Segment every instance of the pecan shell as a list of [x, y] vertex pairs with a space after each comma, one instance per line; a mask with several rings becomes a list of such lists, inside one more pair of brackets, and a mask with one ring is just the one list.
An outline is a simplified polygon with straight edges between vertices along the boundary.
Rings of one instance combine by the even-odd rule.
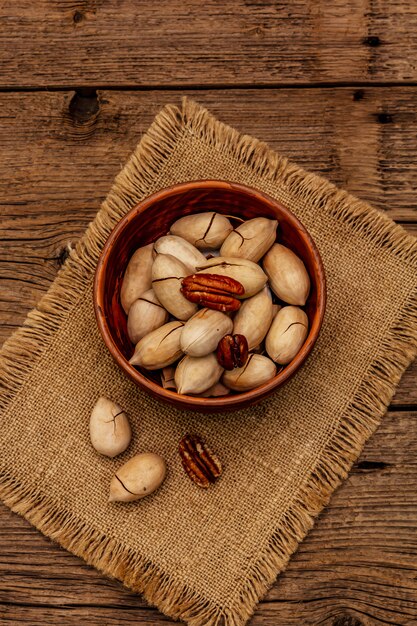
[[179, 452], [184, 470], [193, 482], [201, 488], [207, 488], [222, 474], [222, 467], [218, 459], [201, 439], [198, 435], [194, 435], [186, 434], [181, 440], [179, 444]]
[[235, 311], [239, 309], [241, 304], [236, 296], [242, 296], [244, 293], [244, 288], [242, 284], [236, 280], [227, 276], [223, 276], [214, 274], [193, 274], [183, 279], [181, 291], [185, 298], [191, 302], [200, 304], [205, 307], [217, 310], [224, 312], [229, 311]]
[[226, 370], [232, 370], [235, 368], [239, 368], [244, 366], [248, 357], [248, 343], [246, 337], [240, 334], [227, 334], [219, 342], [216, 353], [219, 364]]

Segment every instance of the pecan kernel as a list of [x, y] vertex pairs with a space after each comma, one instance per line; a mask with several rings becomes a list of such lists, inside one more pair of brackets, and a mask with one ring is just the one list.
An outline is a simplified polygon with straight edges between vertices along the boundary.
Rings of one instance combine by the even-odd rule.
[[230, 277], [213, 274], [194, 274], [183, 279], [181, 291], [186, 299], [192, 302], [197, 303], [205, 307], [225, 312], [228, 311], [237, 311], [240, 307], [240, 301], [235, 297], [244, 295], [244, 289], [241, 283]]
[[230, 277], [217, 274], [206, 273], [204, 274], [196, 274], [190, 275], [183, 279], [182, 286], [188, 289], [196, 289], [203, 290], [214, 293], [221, 293], [238, 296], [244, 295], [244, 287], [240, 282]]
[[192, 481], [200, 487], [204, 488], [208, 488], [210, 484], [215, 482], [222, 472], [222, 468], [218, 459], [201, 439], [198, 435], [193, 435], [187, 434], [181, 440], [179, 444], [179, 452], [181, 459], [183, 468]]
[[233, 335], [229, 334], [224, 336], [219, 342], [216, 353], [219, 364], [227, 370], [232, 370], [235, 368], [239, 368], [244, 366], [248, 357], [248, 343], [244, 335], [238, 334]]

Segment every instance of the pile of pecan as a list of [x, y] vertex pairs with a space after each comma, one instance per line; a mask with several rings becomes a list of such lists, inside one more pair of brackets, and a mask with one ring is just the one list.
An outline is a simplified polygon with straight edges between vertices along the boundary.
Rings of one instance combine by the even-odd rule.
[[[277, 221], [266, 217], [258, 217], [244, 221], [213, 212], [207, 212], [184, 216], [171, 225], [170, 233], [136, 250], [128, 263], [120, 292], [120, 302], [127, 315], [127, 329], [132, 345], [131, 365], [144, 370], [159, 370], [163, 387], [178, 394], [220, 398], [232, 392], [244, 392], [268, 383], [277, 373], [277, 364], [281, 369], [292, 361], [301, 349], [308, 335], [309, 321], [304, 308], [310, 293], [310, 279], [303, 261], [290, 249], [277, 241]], [[181, 454], [200, 481], [210, 480], [212, 466], [206, 467], [201, 459], [192, 463], [198, 443], [192, 448], [191, 441], [186, 440]]]

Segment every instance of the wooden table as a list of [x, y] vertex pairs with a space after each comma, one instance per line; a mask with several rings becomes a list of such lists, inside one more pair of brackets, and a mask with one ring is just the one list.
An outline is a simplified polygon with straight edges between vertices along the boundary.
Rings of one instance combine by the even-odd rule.
[[[319, 173], [383, 210], [412, 233], [417, 234], [417, 1], [296, 0], [292, 2], [248, 0], [172, 1], [96, 0], [4, 0], [0, 7], [0, 194], [1, 210], [0, 297], [1, 341], [18, 327], [54, 278], [66, 255], [94, 216], [113, 179], [160, 107], [167, 102], [178, 102], [183, 93], [193, 97], [226, 122], [265, 141], [306, 168]], [[417, 625], [417, 366], [413, 365], [405, 375], [383, 424], [364, 450], [360, 460], [282, 576], [258, 608], [251, 626], [313, 626]], [[170, 620], [113, 581], [107, 579], [42, 536], [27, 523], [0, 506], [0, 624], [73, 625], [169, 624]]]

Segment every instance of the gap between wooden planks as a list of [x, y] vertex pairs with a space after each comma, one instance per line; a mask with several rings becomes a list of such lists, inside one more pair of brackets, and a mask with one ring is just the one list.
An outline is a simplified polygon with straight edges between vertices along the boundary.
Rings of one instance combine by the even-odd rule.
[[[319, 518], [316, 525], [290, 562], [288, 568], [257, 609], [249, 626], [318, 626], [352, 626], [389, 624], [411, 626], [417, 617], [417, 583], [416, 574], [417, 540], [416, 496], [417, 488], [417, 440], [409, 437], [410, 422], [417, 420], [417, 412], [389, 412], [377, 432], [368, 443], [348, 479], [334, 495], [330, 505]], [[45, 538], [22, 519], [0, 506], [0, 623], [87, 625], [154, 624], [173, 623], [156, 610], [147, 606], [142, 599], [83, 563]]]
[[[18, 326], [52, 281], [65, 255], [65, 248], [79, 238], [98, 209], [116, 174], [159, 109], [167, 102], [180, 102], [180, 93], [168, 91], [129, 92], [81, 90], [50, 93], [0, 93], [1, 118], [0, 149], [3, 158], [0, 163], [0, 198], [2, 215], [0, 234], [0, 342]], [[372, 88], [336, 88], [183, 92], [199, 101], [225, 122], [268, 142], [270, 146], [310, 170], [325, 175], [333, 182], [382, 209], [412, 232], [417, 233], [417, 204], [414, 175], [417, 165], [415, 87], [400, 87], [390, 89]], [[404, 376], [394, 402], [398, 405], [417, 403], [416, 364]]]

